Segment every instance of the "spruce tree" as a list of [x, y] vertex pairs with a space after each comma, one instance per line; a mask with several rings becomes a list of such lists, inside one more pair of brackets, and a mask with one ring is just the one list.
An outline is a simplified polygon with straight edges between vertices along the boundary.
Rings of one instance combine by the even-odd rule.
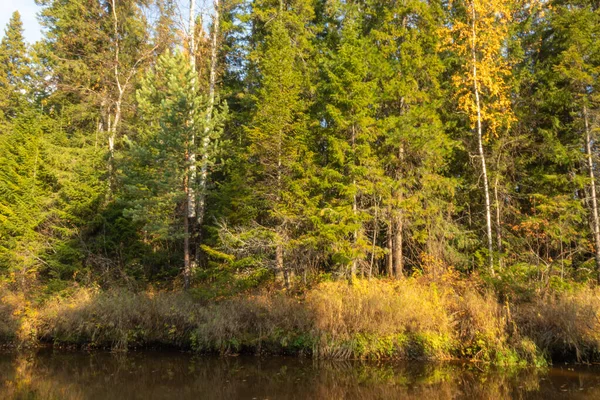
[[30, 91], [29, 82], [31, 73], [30, 66], [30, 62], [25, 42], [23, 36], [23, 27], [19, 12], [15, 11], [12, 15], [6, 28], [2, 39], [0, 43], [0, 110], [7, 118], [14, 118], [19, 109], [23, 106]]
[[452, 202], [456, 181], [446, 176], [449, 159], [456, 144], [447, 134], [441, 120], [440, 113], [444, 91], [440, 82], [444, 68], [441, 57], [442, 41], [439, 28], [443, 20], [443, 11], [438, 3], [423, 3], [419, 1], [392, 2], [373, 1], [372, 7], [375, 23], [371, 35], [373, 39], [371, 46], [378, 48], [376, 68], [380, 95], [378, 99], [379, 105], [378, 124], [382, 133], [378, 150], [386, 173], [384, 198], [387, 224], [386, 246], [388, 251], [386, 269], [388, 274], [398, 277], [404, 275], [405, 261], [416, 267], [423, 261], [433, 259], [452, 264], [457, 264], [454, 248], [448, 244], [449, 237], [457, 230], [451, 221], [453, 210]]
[[248, 155], [250, 184], [254, 185], [256, 214], [257, 221], [271, 231], [273, 244], [273, 266], [279, 280], [289, 286], [291, 272], [289, 266], [292, 261], [288, 259], [294, 237], [294, 228], [303, 223], [303, 187], [305, 180], [303, 162], [307, 161], [305, 104], [301, 96], [303, 79], [297, 67], [301, 53], [294, 42], [287, 24], [291, 12], [282, 7], [273, 11], [272, 19], [264, 26], [266, 37], [261, 47], [256, 52], [258, 71], [260, 75], [259, 88], [256, 95], [255, 111], [247, 131], [249, 140]]
[[359, 271], [365, 272], [367, 255], [372, 249], [365, 233], [367, 222], [373, 218], [368, 209], [376, 204], [378, 183], [383, 175], [381, 166], [377, 161], [374, 147], [377, 137], [375, 116], [377, 111], [376, 84], [373, 73], [373, 52], [368, 39], [363, 32], [362, 19], [362, 10], [358, 4], [350, 3], [330, 10], [332, 28], [329, 33], [329, 45], [322, 63], [323, 76], [319, 88], [323, 110], [321, 118], [323, 155], [320, 189], [324, 194], [322, 204], [321, 232], [329, 236], [333, 259], [346, 273], [351, 281]]

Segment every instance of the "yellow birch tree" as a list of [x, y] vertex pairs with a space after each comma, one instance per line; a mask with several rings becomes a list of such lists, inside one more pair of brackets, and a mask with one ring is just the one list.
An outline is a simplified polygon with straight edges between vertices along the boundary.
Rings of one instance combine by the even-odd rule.
[[489, 174], [486, 158], [485, 146], [504, 130], [508, 130], [515, 119], [512, 110], [509, 92], [508, 79], [511, 73], [506, 55], [507, 51], [506, 45], [511, 21], [512, 2], [504, 0], [468, 0], [463, 2], [450, 2], [451, 14], [455, 18], [447, 25], [448, 33], [448, 44], [461, 61], [461, 67], [454, 75], [452, 81], [459, 110], [467, 114], [471, 128], [477, 136], [477, 153], [480, 160], [485, 201], [486, 234], [490, 273], [494, 274], [494, 254], [492, 232], [492, 210], [489, 183]]

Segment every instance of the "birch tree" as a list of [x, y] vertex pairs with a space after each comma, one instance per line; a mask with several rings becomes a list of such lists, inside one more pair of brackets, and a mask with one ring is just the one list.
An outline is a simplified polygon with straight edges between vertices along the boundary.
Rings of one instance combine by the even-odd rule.
[[485, 1], [479, 0], [470, 0], [463, 3], [451, 3], [454, 8], [454, 18], [450, 23], [450, 47], [460, 58], [462, 67], [453, 77], [452, 81], [455, 88], [459, 110], [465, 113], [476, 137], [477, 156], [480, 167], [484, 201], [485, 227], [489, 270], [494, 275], [494, 254], [492, 218], [492, 209], [489, 173], [486, 150], [486, 144], [498, 136], [505, 129], [509, 128], [514, 119], [506, 80], [510, 73], [505, 57], [506, 47], [511, 14], [510, 3], [502, 0]]

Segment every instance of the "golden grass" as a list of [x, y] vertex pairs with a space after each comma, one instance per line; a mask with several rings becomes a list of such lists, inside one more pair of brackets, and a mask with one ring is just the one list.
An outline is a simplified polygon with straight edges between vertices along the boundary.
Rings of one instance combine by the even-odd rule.
[[89, 346], [123, 350], [144, 346], [173, 346], [203, 352], [235, 353], [239, 352], [308, 353], [320, 358], [418, 358], [437, 359], [464, 358], [502, 364], [539, 363], [541, 352], [584, 360], [596, 357], [600, 348], [600, 291], [589, 289], [537, 300], [530, 304], [503, 304], [478, 281], [412, 279], [397, 281], [355, 281], [351, 286], [344, 282], [324, 282], [298, 296], [265, 291], [259, 294], [238, 296], [207, 304], [198, 303], [191, 295], [181, 292], [132, 292], [124, 290], [103, 291], [92, 288], [79, 288], [67, 297], [55, 297], [33, 308], [23, 295], [0, 287], [0, 337], [3, 342], [32, 343], [39, 341], [63, 345]]
[[0, 286], [0, 340], [5, 342], [14, 340], [18, 331], [19, 325], [18, 318], [19, 308], [19, 304], [23, 302], [22, 295], [21, 296], [9, 290], [4, 286]]
[[597, 360], [600, 352], [600, 288], [585, 288], [569, 293], [556, 294], [534, 299], [532, 303], [521, 305], [515, 312], [516, 324], [523, 334], [529, 337], [552, 358], [570, 358], [574, 355], [577, 361]]

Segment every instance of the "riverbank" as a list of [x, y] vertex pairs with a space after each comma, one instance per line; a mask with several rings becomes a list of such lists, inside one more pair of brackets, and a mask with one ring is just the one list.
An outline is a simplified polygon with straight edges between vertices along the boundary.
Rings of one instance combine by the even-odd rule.
[[96, 288], [78, 288], [68, 295], [56, 296], [37, 303], [6, 287], [0, 288], [0, 342], [23, 347], [44, 344], [123, 350], [145, 347], [172, 347], [194, 351], [227, 354], [247, 353], [303, 355], [326, 359], [416, 359], [433, 360], [466, 359], [502, 365], [527, 364], [536, 366], [552, 360], [594, 361], [600, 353], [600, 290], [582, 287], [575, 291], [546, 294], [520, 301], [501, 300], [476, 280], [434, 281], [412, 278], [400, 281], [359, 280], [350, 285], [345, 282], [324, 282], [295, 295], [266, 290], [213, 301], [198, 300], [192, 293], [113, 290], [103, 291]]

